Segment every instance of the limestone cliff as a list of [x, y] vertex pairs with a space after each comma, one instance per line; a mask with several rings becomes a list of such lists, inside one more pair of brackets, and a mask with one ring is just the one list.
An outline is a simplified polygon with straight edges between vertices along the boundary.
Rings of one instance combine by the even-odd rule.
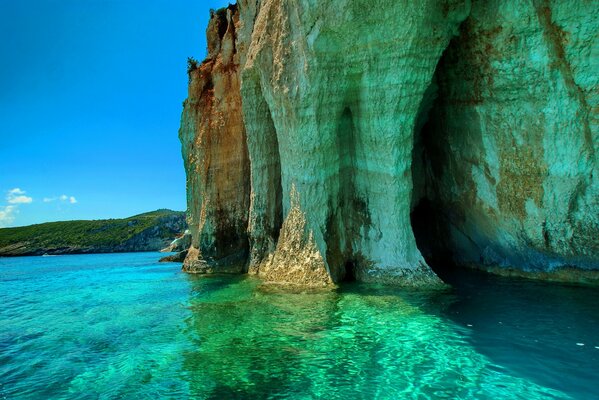
[[245, 0], [214, 13], [208, 28], [208, 58], [199, 67], [191, 67], [189, 97], [185, 104], [180, 133], [188, 178], [189, 221], [193, 241], [184, 268], [194, 272], [235, 272], [247, 269], [268, 281], [319, 286], [354, 278], [361, 281], [424, 285], [439, 283], [422, 254], [434, 262], [435, 256], [453, 257], [455, 263], [542, 270], [563, 266], [599, 269], [599, 216], [597, 172], [597, 44], [598, 12], [589, 1], [471, 1], [466, 0], [378, 1]]
[[240, 60], [236, 45], [236, 31], [239, 24], [239, 14], [237, 6], [230, 6], [225, 9], [214, 11], [207, 30], [208, 58], [198, 66], [192, 59], [189, 64], [189, 95], [185, 103], [179, 135], [182, 143], [183, 157], [187, 174], [188, 222], [192, 238], [192, 244], [184, 264], [188, 272], [209, 272], [218, 269], [230, 272], [241, 272], [247, 253], [247, 224], [249, 208], [249, 162], [241, 107], [240, 84]]

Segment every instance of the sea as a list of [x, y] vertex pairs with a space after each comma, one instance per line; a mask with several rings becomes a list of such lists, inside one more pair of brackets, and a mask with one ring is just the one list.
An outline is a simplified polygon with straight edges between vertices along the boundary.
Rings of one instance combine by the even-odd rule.
[[248, 276], [195, 276], [182, 273], [179, 264], [159, 263], [160, 253], [119, 254], [0, 258], [0, 399], [433, 399], [599, 399], [599, 288], [491, 276], [480, 272], [458, 271], [452, 274], [447, 289], [427, 291], [351, 283], [329, 290], [307, 291], [264, 286], [259, 279]]

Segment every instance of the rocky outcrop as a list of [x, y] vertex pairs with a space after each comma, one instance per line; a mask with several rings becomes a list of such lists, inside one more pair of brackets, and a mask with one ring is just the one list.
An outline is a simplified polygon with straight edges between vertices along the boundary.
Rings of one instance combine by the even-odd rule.
[[187, 256], [188, 252], [188, 250], [183, 250], [172, 255], [166, 256], [159, 259], [159, 262], [169, 262], [180, 263], [184, 262]]
[[[305, 220], [304, 230], [294, 230], [295, 237], [286, 239], [303, 243], [307, 252], [314, 248], [320, 253], [322, 266], [335, 282], [352, 275], [362, 281], [437, 281], [417, 249], [410, 223], [412, 137], [420, 102], [431, 80], [438, 60], [469, 10], [466, 2], [457, 1], [447, 5], [435, 0], [414, 3], [390, 2], [375, 7], [370, 1], [349, 0], [340, 2], [325, 2], [318, 6], [306, 1], [277, 1], [263, 2], [255, 24], [252, 40], [243, 74], [242, 97], [251, 160], [257, 159], [272, 151], [272, 143], [277, 143], [282, 195], [278, 206], [265, 179], [262, 165], [252, 163], [252, 205], [250, 213], [252, 242], [259, 243], [274, 227], [261, 225], [261, 221], [271, 221], [269, 211], [280, 207], [287, 219], [291, 213], [291, 188], [296, 187], [299, 199], [298, 210]], [[272, 261], [282, 267], [305, 264], [304, 250], [280, 254], [280, 247], [259, 246], [254, 252], [251, 267], [272, 254]], [[384, 23], [401, 20], [406, 23]]]
[[187, 257], [188, 251], [191, 245], [191, 233], [188, 229], [183, 234], [173, 240], [167, 247], [163, 248], [160, 252], [165, 253], [177, 253], [168, 256], [162, 257], [158, 262], [184, 262]]
[[599, 268], [597, 182], [597, 74], [591, 61], [597, 54], [598, 13], [590, 2], [425, 0], [419, 2], [347, 0], [317, 3], [306, 0], [245, 0], [213, 14], [208, 30], [208, 60], [190, 71], [190, 93], [183, 113], [181, 136], [188, 178], [189, 218], [193, 241], [184, 268], [194, 272], [252, 272], [269, 282], [322, 286], [348, 279], [414, 285], [435, 285], [440, 282], [423, 257], [434, 263], [435, 256], [452, 257], [456, 263], [549, 270], [556, 267]]

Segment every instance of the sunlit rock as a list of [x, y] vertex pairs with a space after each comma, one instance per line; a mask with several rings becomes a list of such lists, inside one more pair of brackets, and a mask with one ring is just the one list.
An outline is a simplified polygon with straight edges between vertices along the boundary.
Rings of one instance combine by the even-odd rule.
[[235, 5], [221, 10], [214, 11], [207, 30], [208, 58], [198, 66], [192, 59], [189, 66], [189, 96], [185, 103], [179, 132], [187, 176], [188, 221], [193, 243], [184, 264], [184, 270], [191, 272], [242, 272], [248, 249], [246, 230], [249, 206], [249, 163], [241, 105], [239, 70], [239, 53], [236, 49], [236, 28], [239, 24], [239, 12]]
[[324, 286], [347, 280], [421, 286], [441, 283], [425, 261], [547, 272], [559, 267], [599, 269], [599, 186], [597, 182], [597, 114], [599, 99], [596, 76], [598, 11], [590, 2], [562, 1], [379, 1], [245, 0], [214, 13], [208, 29], [208, 60], [190, 70], [190, 92], [183, 114], [181, 136], [188, 179], [189, 218], [193, 241], [184, 268], [193, 272], [251, 272], [273, 283]]
[[282, 216], [291, 216], [291, 193], [294, 186], [299, 197], [298, 211], [304, 215], [305, 227], [293, 232], [295, 242], [301, 242], [319, 252], [322, 266], [336, 282], [350, 274], [363, 281], [398, 281], [402, 283], [433, 283], [437, 280], [417, 249], [410, 223], [410, 207], [412, 184], [410, 170], [414, 127], [420, 104], [443, 51], [469, 11], [468, 2], [457, 1], [450, 5], [436, 1], [408, 2], [381, 2], [374, 4], [369, 1], [315, 2], [291, 1], [263, 1], [257, 17], [245, 67], [242, 73], [242, 95], [252, 172], [252, 205], [250, 213], [250, 233], [252, 241], [251, 267], [260, 270], [260, 264], [269, 257], [282, 268], [303, 264], [304, 251], [288, 252], [284, 257], [279, 255], [281, 247], [275, 245]]

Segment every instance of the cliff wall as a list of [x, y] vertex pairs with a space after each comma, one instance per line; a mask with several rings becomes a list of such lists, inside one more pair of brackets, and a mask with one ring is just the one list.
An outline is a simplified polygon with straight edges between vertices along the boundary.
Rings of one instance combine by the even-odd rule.
[[208, 53], [207, 59], [199, 65], [193, 60], [189, 60], [189, 95], [185, 101], [179, 134], [187, 176], [188, 223], [192, 239], [192, 244], [184, 264], [186, 270], [190, 272], [210, 272], [216, 270], [239, 273], [243, 270], [248, 250], [247, 237], [247, 226], [249, 207], [249, 161], [241, 106], [240, 85], [240, 60], [236, 42], [236, 31], [240, 23], [237, 5], [223, 9], [213, 12], [207, 31]]
[[460, 264], [545, 271], [564, 266], [599, 270], [599, 215], [597, 174], [597, 46], [598, 11], [588, 1], [377, 1], [245, 0], [213, 14], [208, 30], [208, 59], [190, 70], [190, 93], [184, 109], [180, 134], [188, 178], [189, 219], [193, 242], [184, 268], [193, 272], [235, 272], [247, 270], [273, 282], [321, 286], [347, 279], [414, 285], [434, 285], [440, 282], [426, 262], [441, 254]]
[[599, 179], [597, 175], [599, 80], [597, 66], [599, 51], [597, 37], [599, 9], [584, 1], [494, 1], [473, 1], [470, 15], [445, 53], [436, 73], [437, 99], [421, 132], [421, 152], [415, 159], [418, 163], [424, 156], [426, 197], [440, 227], [446, 241], [436, 241], [450, 251], [456, 263], [488, 267], [517, 268], [532, 272], [553, 270], [573, 266], [584, 269], [599, 269]]

